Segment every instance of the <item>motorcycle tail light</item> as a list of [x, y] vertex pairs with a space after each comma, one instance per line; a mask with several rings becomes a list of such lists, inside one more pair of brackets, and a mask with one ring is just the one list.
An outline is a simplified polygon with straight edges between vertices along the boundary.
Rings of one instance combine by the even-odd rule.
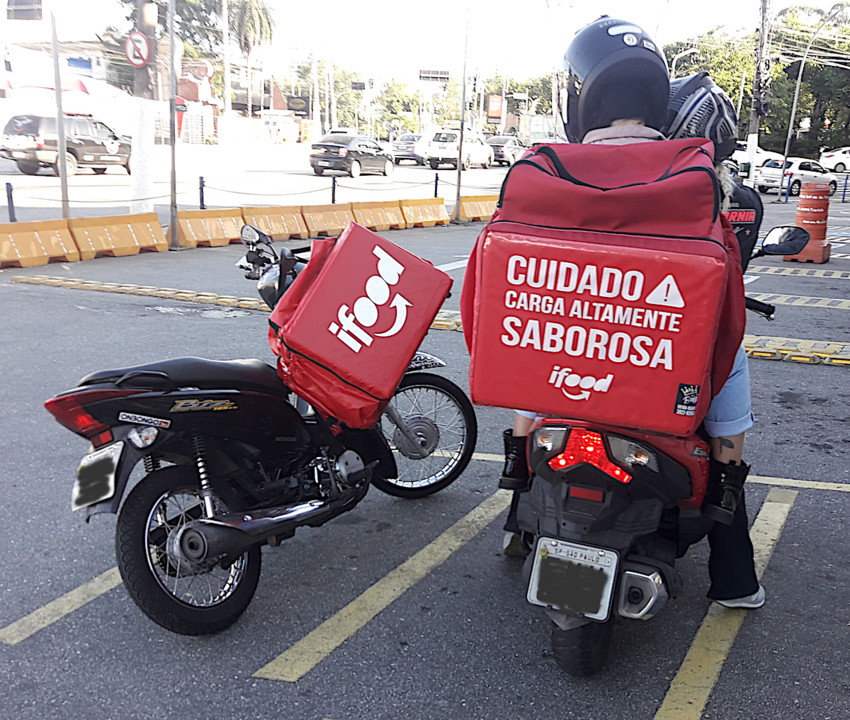
[[341, 147], [338, 152], [339, 157], [345, 157], [347, 156], [349, 152], [347, 148]]
[[630, 439], [613, 435], [608, 435], [608, 444], [612, 459], [619, 463], [633, 468], [637, 466], [646, 467], [655, 472], [659, 472], [658, 460], [656, 454], [650, 449], [645, 446]]
[[609, 459], [601, 433], [590, 430], [576, 428], [571, 431], [564, 450], [552, 458], [548, 460], [549, 467], [555, 471], [563, 470], [582, 463], [590, 464], [622, 483], [630, 483], [632, 476]]
[[102, 434], [110, 430], [109, 426], [96, 419], [86, 410], [86, 406], [94, 403], [137, 394], [145, 391], [137, 390], [92, 390], [72, 393], [55, 397], [45, 402], [45, 407], [61, 425], [75, 433], [89, 439]]

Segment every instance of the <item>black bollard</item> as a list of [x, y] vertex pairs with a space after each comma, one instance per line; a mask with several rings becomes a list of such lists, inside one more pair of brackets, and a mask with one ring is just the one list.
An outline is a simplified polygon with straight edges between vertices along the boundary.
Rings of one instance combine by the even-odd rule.
[[206, 209], [205, 204], [204, 190], [205, 188], [204, 177], [200, 175], [199, 180], [200, 207], [201, 211]]
[[7, 182], [6, 185], [7, 202], [9, 221], [12, 222], [17, 222], [14, 205], [13, 196], [13, 187], [11, 183]]
[[439, 175], [439, 174], [435, 172], [434, 191], [434, 197], [437, 198], [439, 197], [438, 193]]
[[336, 176], [332, 176], [332, 180], [331, 197], [332, 204], [336, 204]]

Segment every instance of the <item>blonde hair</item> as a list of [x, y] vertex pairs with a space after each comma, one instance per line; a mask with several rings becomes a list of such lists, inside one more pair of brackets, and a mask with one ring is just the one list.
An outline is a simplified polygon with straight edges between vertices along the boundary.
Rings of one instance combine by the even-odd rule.
[[735, 182], [731, 172], [727, 165], [722, 162], [715, 163], [715, 172], [721, 187], [722, 193], [721, 208], [721, 212], [727, 212], [729, 209], [732, 195], [735, 189]]

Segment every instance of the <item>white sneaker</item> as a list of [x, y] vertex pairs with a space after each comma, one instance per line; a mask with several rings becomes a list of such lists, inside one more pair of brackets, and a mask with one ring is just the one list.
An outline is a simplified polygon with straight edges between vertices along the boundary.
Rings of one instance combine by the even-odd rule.
[[738, 598], [723, 600], [714, 600], [719, 604], [727, 608], [740, 609], [756, 609], [760, 608], [764, 605], [766, 598], [766, 594], [763, 586], [759, 585], [758, 591], [750, 595]]

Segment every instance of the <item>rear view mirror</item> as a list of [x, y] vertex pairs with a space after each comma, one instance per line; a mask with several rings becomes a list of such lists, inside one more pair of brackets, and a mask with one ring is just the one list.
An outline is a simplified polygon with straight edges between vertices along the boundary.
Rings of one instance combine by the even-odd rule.
[[288, 248], [282, 248], [280, 253], [279, 264], [281, 277], [291, 272], [298, 262], [298, 261], [293, 254]]
[[251, 244], [255, 244], [260, 241], [260, 232], [252, 226], [248, 225], [244, 225], [241, 229], [240, 233], [240, 237], [243, 243], [247, 245]]
[[773, 255], [791, 255], [799, 253], [806, 245], [810, 238], [809, 234], [804, 228], [793, 226], [779, 226], [770, 230], [765, 237], [760, 250], [762, 254]]

